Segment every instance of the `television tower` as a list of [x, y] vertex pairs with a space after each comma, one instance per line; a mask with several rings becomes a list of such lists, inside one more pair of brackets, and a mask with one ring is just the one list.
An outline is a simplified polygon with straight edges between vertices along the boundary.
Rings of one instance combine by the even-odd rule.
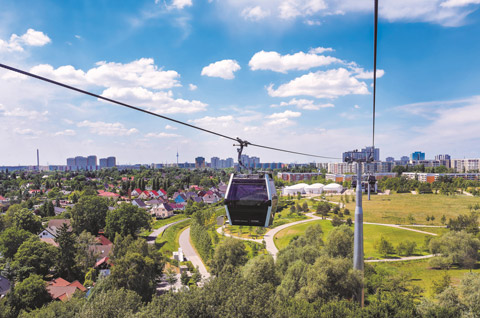
[[178, 147], [177, 149], [177, 155], [176, 153], [177, 161], [177, 168], [179, 165], [179, 160]]

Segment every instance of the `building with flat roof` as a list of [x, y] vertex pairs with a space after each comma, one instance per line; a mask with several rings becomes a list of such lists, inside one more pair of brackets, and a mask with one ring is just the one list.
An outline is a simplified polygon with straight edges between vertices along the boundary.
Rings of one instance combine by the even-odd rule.
[[425, 160], [425, 153], [420, 151], [417, 151], [412, 153], [410, 158], [411, 160], [412, 161]]

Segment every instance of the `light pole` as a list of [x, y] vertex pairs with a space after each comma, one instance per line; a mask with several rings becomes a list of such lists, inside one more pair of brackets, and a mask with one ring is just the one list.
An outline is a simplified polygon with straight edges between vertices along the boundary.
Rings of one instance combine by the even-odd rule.
[[354, 231], [354, 249], [353, 264], [353, 268], [361, 271], [362, 275], [362, 285], [357, 292], [356, 296], [357, 300], [363, 308], [364, 302], [364, 290], [363, 285], [364, 263], [363, 224], [363, 218], [362, 195], [362, 165], [360, 161], [356, 161], [357, 171], [356, 198], [355, 216]]

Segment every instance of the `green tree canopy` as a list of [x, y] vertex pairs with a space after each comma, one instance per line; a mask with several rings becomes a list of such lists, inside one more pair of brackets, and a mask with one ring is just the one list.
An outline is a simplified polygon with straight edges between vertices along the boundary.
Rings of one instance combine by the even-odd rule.
[[17, 227], [25, 230], [30, 232], [34, 234], [38, 234], [42, 229], [42, 224], [40, 218], [27, 209], [21, 209], [20, 211], [16, 212], [13, 218], [14, 223]]
[[33, 237], [22, 243], [14, 257], [14, 260], [12, 266], [16, 271], [21, 280], [32, 274], [37, 274], [45, 277], [56, 262], [56, 257], [57, 249], [53, 246], [39, 240], [38, 237]]
[[150, 224], [149, 222], [151, 219], [150, 215], [145, 210], [133, 205], [127, 204], [122, 204], [117, 208], [113, 210], [108, 211], [107, 213], [105, 231], [108, 237], [112, 240], [114, 240], [116, 234], [119, 234], [123, 236], [131, 235], [135, 237], [141, 228], [149, 228]]
[[247, 254], [244, 243], [239, 240], [227, 237], [217, 246], [215, 250], [214, 255], [210, 263], [210, 267], [213, 274], [217, 275], [224, 271], [231, 272], [237, 267], [243, 265], [247, 262]]
[[14, 227], [10, 227], [0, 233], [0, 252], [4, 257], [12, 259], [20, 246], [29, 238], [33, 236], [32, 233], [25, 230]]
[[97, 234], [99, 230], [104, 228], [106, 223], [105, 222], [108, 209], [107, 201], [103, 198], [95, 196], [83, 196], [74, 207], [71, 212], [72, 216], [72, 226], [75, 232], [78, 234], [85, 230], [95, 235]]

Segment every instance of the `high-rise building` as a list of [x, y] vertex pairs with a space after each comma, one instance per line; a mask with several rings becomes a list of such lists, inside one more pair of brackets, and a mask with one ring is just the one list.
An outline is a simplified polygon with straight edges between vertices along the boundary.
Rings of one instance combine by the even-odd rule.
[[[360, 151], [368, 155], [373, 154], [373, 160], [375, 161], [379, 161], [380, 159], [380, 152], [379, 148], [372, 149], [374, 148], [370, 146], [367, 146]], [[368, 159], [368, 156], [367, 157]]]
[[416, 151], [411, 154], [411, 158], [409, 158], [413, 161], [418, 160], [425, 160], [425, 153], [420, 151]]
[[75, 160], [76, 170], [87, 170], [87, 158], [82, 156], [78, 156], [74, 158], [76, 159]]
[[435, 156], [435, 160], [451, 160], [451, 156], [447, 154], [440, 154]]
[[387, 157], [386, 160], [386, 162], [394, 162], [395, 161], [394, 157]]
[[91, 155], [87, 157], [87, 170], [88, 170], [92, 171], [97, 169], [97, 156], [93, 155]]
[[107, 157], [107, 166], [108, 168], [115, 167], [116, 167], [116, 158], [112, 156], [111, 157]]
[[107, 160], [106, 158], [101, 158], [99, 161], [100, 169], [103, 169], [108, 167]]
[[67, 169], [70, 171], [74, 171], [78, 169], [76, 169], [75, 158], [67, 158]]
[[206, 164], [205, 166], [205, 158], [203, 157], [196, 157], [195, 160], [195, 168], [205, 168]]
[[404, 165], [408, 164], [408, 163], [410, 159], [408, 156], [402, 156], [400, 159], [400, 164]]
[[232, 158], [227, 158], [225, 161], [225, 168], [229, 168], [234, 167], [234, 159]]
[[211, 168], [215, 169], [224, 168], [222, 167], [221, 166], [220, 158], [216, 157], [212, 157], [211, 160]]

